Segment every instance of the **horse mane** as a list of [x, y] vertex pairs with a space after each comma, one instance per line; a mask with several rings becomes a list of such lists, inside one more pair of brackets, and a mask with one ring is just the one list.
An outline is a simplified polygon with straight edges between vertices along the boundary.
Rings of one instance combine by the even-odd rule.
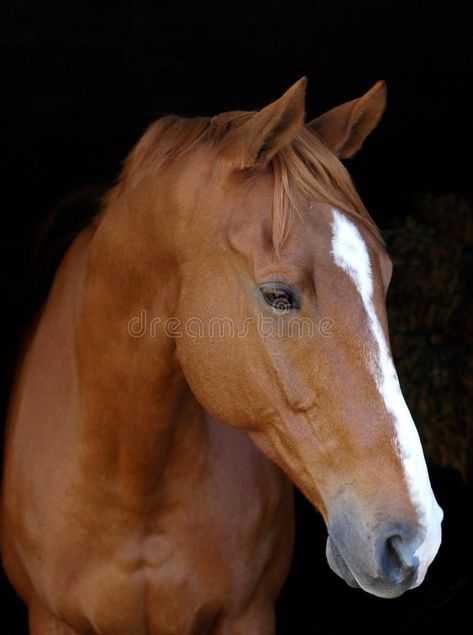
[[[316, 131], [305, 124], [291, 142], [273, 156], [267, 167], [272, 173], [274, 181], [272, 216], [272, 239], [275, 250], [279, 251], [288, 235], [295, 217], [302, 216], [315, 201], [322, 201], [342, 210], [360, 222], [383, 244], [382, 238], [378, 228], [362, 202], [347, 170], [341, 162], [327, 147]], [[135, 184], [148, 172], [165, 166], [190, 151], [198, 145], [207, 144], [215, 148], [231, 126], [240, 125], [254, 113], [236, 111], [226, 113], [212, 118], [208, 117], [185, 118], [174, 115], [164, 115], [150, 126], [126, 159], [119, 182]], [[249, 175], [255, 176], [255, 170], [249, 170]]]

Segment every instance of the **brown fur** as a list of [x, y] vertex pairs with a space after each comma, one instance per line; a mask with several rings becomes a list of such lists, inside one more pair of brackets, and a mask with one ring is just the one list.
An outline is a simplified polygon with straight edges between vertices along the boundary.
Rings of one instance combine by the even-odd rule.
[[[336, 205], [357, 220], [372, 256], [377, 309], [386, 328], [384, 299], [391, 268], [376, 230], [339, 161], [308, 127], [302, 127], [304, 80], [259, 113], [232, 113], [209, 120], [165, 117], [152, 126], [131, 153], [97, 223], [78, 236], [61, 265], [22, 362], [12, 399], [8, 428], [2, 501], [2, 555], [8, 576], [29, 607], [31, 634], [132, 635], [273, 635], [274, 603], [287, 573], [292, 549], [292, 489], [286, 473], [321, 511], [331, 531], [338, 513], [351, 519], [345, 530], [353, 539], [353, 557], [370, 590], [378, 581], [376, 546], [392, 521], [415, 525], [417, 510], [410, 501], [390, 423], [364, 362], [366, 317], [346, 276], [333, 265], [330, 250], [330, 205]], [[257, 316], [274, 317], [258, 293], [258, 285], [281, 278], [299, 287], [305, 298], [299, 315], [317, 323], [326, 316], [336, 316], [333, 337], [290, 338], [282, 317], [283, 337], [263, 338], [252, 321], [245, 337], [170, 335], [163, 327], [164, 320], [178, 320], [181, 325], [197, 319], [206, 329], [214, 318], [231, 319], [239, 328]], [[133, 338], [126, 324], [143, 311], [162, 320], [156, 331]], [[408, 584], [385, 580], [385, 592], [399, 594]], [[380, 105], [376, 100], [370, 117], [380, 119]]]
[[[303, 211], [312, 201], [323, 201], [341, 209], [361, 222], [382, 242], [379, 231], [360, 198], [345, 167], [322, 139], [312, 122], [310, 124], [297, 126], [297, 132], [292, 134], [289, 141], [285, 143], [269, 158], [268, 168], [274, 178], [274, 198], [272, 208], [273, 245], [277, 251], [282, 246], [290, 230], [294, 215], [301, 216]], [[165, 116], [150, 126], [127, 160], [121, 177], [122, 181], [133, 187], [151, 171], [156, 175], [162, 167], [170, 164], [200, 145], [214, 147], [219, 145], [232, 127], [241, 128], [244, 123], [250, 121], [253, 113], [241, 112], [232, 112], [212, 118], [199, 117], [187, 119], [171, 115]], [[255, 176], [254, 166], [246, 172], [249, 179]], [[245, 167], [245, 161], [240, 160], [236, 162]]]

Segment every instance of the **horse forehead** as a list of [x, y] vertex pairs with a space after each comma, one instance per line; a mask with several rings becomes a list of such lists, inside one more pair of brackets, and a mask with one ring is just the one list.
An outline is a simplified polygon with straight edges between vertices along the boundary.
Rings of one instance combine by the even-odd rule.
[[343, 248], [348, 249], [356, 247], [365, 249], [370, 261], [387, 258], [387, 254], [383, 246], [355, 216], [342, 211], [327, 203], [307, 204], [302, 217], [295, 214], [287, 242], [290, 252], [297, 252], [309, 258], [315, 268], [322, 264], [335, 265], [334, 258], [334, 235], [337, 223], [342, 222], [348, 230], [343, 232], [344, 241]]
[[382, 309], [385, 294], [390, 281], [392, 270], [392, 265], [384, 246], [370, 231], [366, 226], [353, 215], [325, 204], [307, 210], [306, 217], [299, 222], [289, 237], [287, 258], [296, 259], [295, 264], [307, 272], [314, 282], [320, 302], [327, 298], [330, 304], [343, 296], [345, 300], [349, 297], [356, 301], [359, 295], [359, 287], [353, 284], [354, 276], [357, 281], [367, 277], [373, 293], [373, 302], [378, 309]]
[[283, 244], [283, 252], [290, 254], [298, 254], [305, 262], [305, 264], [311, 265], [314, 257], [320, 260], [329, 258], [330, 254], [330, 244], [332, 231], [331, 224], [331, 209], [329, 205], [321, 202], [316, 204], [306, 204], [300, 211], [295, 209], [290, 210], [287, 234]]
[[357, 277], [363, 276], [369, 276], [373, 288], [379, 284], [387, 291], [392, 273], [392, 262], [384, 245], [359, 219], [332, 207], [331, 238], [331, 255], [338, 266], [346, 273], [351, 270], [352, 278], [356, 271]]

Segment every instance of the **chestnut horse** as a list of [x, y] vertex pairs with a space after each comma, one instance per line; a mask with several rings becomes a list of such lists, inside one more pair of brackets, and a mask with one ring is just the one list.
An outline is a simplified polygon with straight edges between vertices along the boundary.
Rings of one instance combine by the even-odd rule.
[[274, 633], [274, 604], [290, 565], [293, 534], [292, 481], [322, 514], [328, 528], [327, 559], [333, 570], [350, 584], [382, 597], [394, 597], [420, 584], [440, 545], [442, 513], [432, 492], [418, 434], [402, 396], [389, 348], [385, 300], [392, 267], [377, 229], [360, 200], [340, 159], [352, 156], [377, 123], [385, 107], [385, 86], [380, 81], [365, 95], [304, 124], [305, 78], [259, 112], [230, 112], [211, 118], [163, 117], [149, 128], [127, 159], [120, 179], [93, 223], [76, 238], [58, 270], [51, 291], [25, 346], [13, 391], [7, 432], [2, 502], [2, 557], [9, 579], [29, 608], [30, 633], [125, 635], [269, 635]]

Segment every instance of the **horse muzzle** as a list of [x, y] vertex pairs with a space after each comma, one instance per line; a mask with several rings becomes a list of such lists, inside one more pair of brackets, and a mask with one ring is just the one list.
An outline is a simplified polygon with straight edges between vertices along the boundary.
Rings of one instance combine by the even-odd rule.
[[[396, 598], [406, 591], [421, 585], [428, 567], [438, 550], [441, 536], [440, 525], [429, 532], [405, 522], [387, 522], [370, 529], [365, 525], [361, 528], [342, 521], [329, 526], [329, 536], [327, 542], [326, 554], [329, 565], [335, 573], [344, 579], [349, 586], [362, 589], [376, 596], [386, 598]], [[431, 542], [427, 551], [426, 542]]]
[[396, 598], [408, 590], [417, 586], [416, 580], [418, 575], [419, 563], [416, 557], [412, 555], [411, 562], [405, 562], [395, 547], [396, 538], [387, 541], [378, 555], [379, 561], [378, 569], [374, 575], [363, 573], [358, 566], [355, 574], [351, 569], [335, 544], [329, 536], [327, 543], [326, 554], [329, 565], [336, 574], [343, 578], [348, 585], [354, 588], [360, 588], [376, 596], [386, 598]]

